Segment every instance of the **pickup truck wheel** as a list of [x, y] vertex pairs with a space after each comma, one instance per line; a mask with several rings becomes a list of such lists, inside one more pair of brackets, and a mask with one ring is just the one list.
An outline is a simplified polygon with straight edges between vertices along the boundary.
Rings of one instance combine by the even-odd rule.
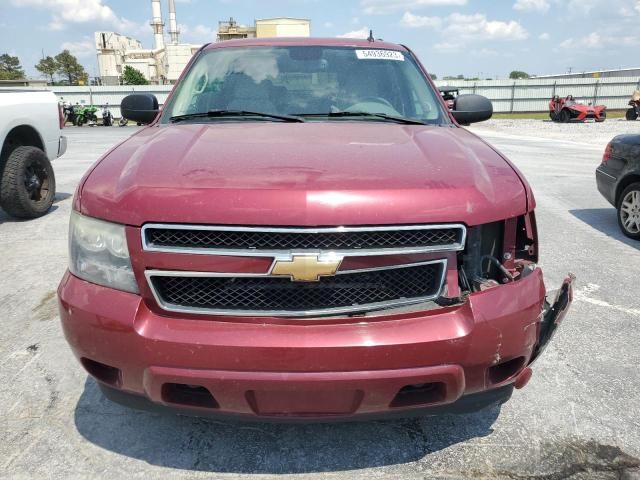
[[640, 183], [633, 183], [626, 188], [620, 197], [618, 204], [618, 223], [623, 233], [628, 237], [636, 240], [640, 240]]
[[15, 149], [7, 159], [0, 183], [0, 206], [10, 215], [17, 218], [30, 219], [42, 216], [48, 212], [52, 205], [55, 197], [55, 176], [51, 163], [43, 151], [37, 148], [21, 146]]

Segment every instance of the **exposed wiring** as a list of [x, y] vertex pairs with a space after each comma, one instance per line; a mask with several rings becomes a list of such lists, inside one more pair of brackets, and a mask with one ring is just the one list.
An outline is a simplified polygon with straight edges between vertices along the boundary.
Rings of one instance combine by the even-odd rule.
[[481, 259], [481, 272], [482, 270], [482, 263], [486, 260], [488, 260], [496, 266], [510, 281], [514, 281], [514, 277], [502, 264], [498, 259], [490, 255], [484, 255]]

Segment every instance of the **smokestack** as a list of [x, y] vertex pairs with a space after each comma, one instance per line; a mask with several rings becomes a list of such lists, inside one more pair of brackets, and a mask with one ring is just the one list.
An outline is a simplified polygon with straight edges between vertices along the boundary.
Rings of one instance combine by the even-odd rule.
[[171, 43], [175, 45], [179, 43], [179, 30], [177, 24], [175, 4], [175, 0], [169, 0], [169, 32], [171, 40]]
[[164, 49], [164, 42], [163, 29], [164, 25], [162, 17], [161, 4], [161, 0], [152, 0], [152, 20], [151, 24], [153, 31], [154, 35], [154, 39], [155, 49]]

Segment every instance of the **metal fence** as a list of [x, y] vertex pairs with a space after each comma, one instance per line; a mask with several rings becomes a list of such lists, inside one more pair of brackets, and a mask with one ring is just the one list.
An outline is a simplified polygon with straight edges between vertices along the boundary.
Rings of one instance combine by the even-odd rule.
[[[467, 81], [461, 80], [436, 82], [438, 86], [447, 86], [459, 88], [461, 93], [474, 93], [486, 96], [492, 101], [496, 112], [547, 112], [550, 98], [555, 95], [563, 96], [572, 95], [579, 101], [596, 104], [605, 104], [611, 109], [625, 109], [634, 90], [638, 88], [640, 79], [633, 77], [625, 78], [589, 79], [540, 79]], [[88, 87], [52, 87], [58, 97], [74, 104], [81, 103], [100, 105], [109, 104], [115, 117], [119, 117], [120, 113], [119, 106], [122, 99], [131, 92], [149, 92], [156, 95], [162, 106], [173, 86], [149, 85], [151, 86], [110, 86]]]
[[636, 77], [624, 78], [586, 79], [543, 79], [509, 80], [467, 81], [462, 80], [450, 81], [437, 81], [437, 86], [446, 86], [459, 88], [461, 94], [474, 93], [485, 96], [491, 100], [496, 112], [547, 112], [550, 99], [555, 95], [563, 96], [572, 95], [578, 100], [586, 103], [601, 104], [607, 105], [609, 109], [626, 109], [632, 94], [639, 86], [640, 79]]
[[163, 105], [166, 100], [168, 95], [173, 87], [170, 85], [148, 85], [146, 86], [124, 86], [62, 87], [50, 87], [53, 91], [60, 99], [72, 104], [83, 103], [90, 105], [102, 106], [108, 103], [112, 113], [116, 118], [120, 118], [120, 104], [123, 98], [128, 95], [135, 92], [146, 92], [151, 93], [157, 96], [160, 104]]

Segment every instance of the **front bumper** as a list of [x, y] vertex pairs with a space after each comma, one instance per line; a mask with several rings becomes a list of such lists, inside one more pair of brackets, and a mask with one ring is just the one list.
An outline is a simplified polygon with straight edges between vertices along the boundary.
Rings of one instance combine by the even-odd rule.
[[[324, 323], [223, 318], [191, 319], [155, 314], [138, 296], [90, 284], [67, 273], [58, 290], [63, 329], [75, 355], [114, 397], [131, 396], [144, 402], [189, 409], [194, 413], [238, 416], [247, 418], [326, 419], [437, 412], [448, 405], [453, 412], [460, 404], [472, 409], [508, 399], [514, 384], [546, 347], [570, 305], [573, 278], [567, 278], [553, 306], [546, 303], [542, 272], [538, 269], [520, 281], [471, 295], [463, 305], [424, 312], [399, 314], [365, 319], [328, 320]], [[203, 392], [208, 396], [205, 402], [197, 403]]]
[[67, 137], [65, 136], [60, 136], [58, 144], [58, 149], [57, 156], [58, 158], [62, 156], [66, 153], [67, 147]]

